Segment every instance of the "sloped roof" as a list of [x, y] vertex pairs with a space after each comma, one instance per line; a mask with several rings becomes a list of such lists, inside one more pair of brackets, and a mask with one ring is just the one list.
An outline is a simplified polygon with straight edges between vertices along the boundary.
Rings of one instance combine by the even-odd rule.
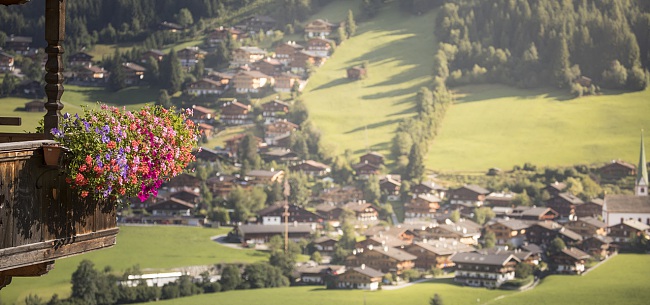
[[553, 183], [548, 185], [547, 187], [549, 187], [561, 192], [562, 191], [565, 189], [566, 189], [566, 183], [558, 182], [557, 181]]
[[563, 253], [577, 260], [583, 259], [587, 259], [591, 256], [590, 255], [577, 248], [571, 247], [572, 248], [568, 248], [562, 249], [562, 253]]
[[564, 192], [566, 193], [561, 193], [557, 196], [563, 199], [572, 204], [576, 204], [577, 205], [585, 203], [578, 197], [570, 193]]
[[428, 202], [441, 202], [442, 200], [438, 197], [434, 195], [428, 194], [420, 194], [415, 198], [421, 199]]
[[365, 266], [361, 267], [356, 267], [351, 270], [353, 270], [361, 274], [372, 278], [383, 277], [384, 275], [383, 273], [375, 269]]
[[476, 193], [486, 195], [490, 193], [489, 191], [482, 187], [477, 185], [472, 184], [470, 185], [465, 185], [459, 188], [458, 189], [458, 190], [464, 188]]
[[459, 253], [455, 254], [450, 258], [455, 264], [463, 263], [493, 265], [503, 266], [510, 261], [513, 260], [520, 262], [519, 258], [518, 258], [511, 254], [484, 254], [467, 252], [465, 253]]
[[510, 219], [506, 220], [502, 219], [500, 219], [496, 221], [496, 222], [505, 226], [512, 230], [520, 230], [529, 228], [533, 223], [526, 221], [515, 219]]
[[[285, 224], [277, 225], [257, 225], [253, 224], [251, 225], [247, 224], [245, 225], [241, 225], [237, 228], [244, 234], [265, 233], [283, 233], [285, 229]], [[287, 226], [289, 233], [310, 233], [313, 231], [311, 225], [305, 224], [295, 224]]]
[[593, 217], [585, 217], [578, 219], [578, 220], [595, 227], [600, 228], [605, 228], [606, 226], [607, 225], [603, 222]]
[[645, 231], [650, 230], [650, 226], [636, 220], [630, 219], [623, 221], [623, 225], [624, 224], [628, 226], [641, 231]]
[[394, 248], [386, 246], [382, 247], [373, 247], [372, 249], [368, 249], [368, 251], [372, 251], [376, 252], [381, 253], [389, 257], [399, 261], [406, 261], [413, 260], [417, 259], [417, 257], [407, 252]]
[[559, 230], [559, 234], [571, 239], [571, 240], [578, 241], [582, 240], [583, 239], [581, 235], [569, 229], [563, 227]]
[[194, 204], [189, 203], [185, 201], [175, 198], [172, 197], [167, 200], [161, 201], [154, 204], [148, 207], [147, 210], [157, 210], [161, 208], [161, 206], [166, 205], [172, 204], [172, 207], [170, 208], [165, 207], [164, 209], [167, 210], [167, 209], [178, 210], [192, 209], [194, 208]]
[[604, 207], [610, 213], [650, 213], [650, 196], [617, 195], [606, 195], [604, 202], [605, 202]]

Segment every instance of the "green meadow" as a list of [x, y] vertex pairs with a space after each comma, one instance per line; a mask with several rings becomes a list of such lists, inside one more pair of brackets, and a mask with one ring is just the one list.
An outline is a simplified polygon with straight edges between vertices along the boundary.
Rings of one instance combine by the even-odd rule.
[[82, 260], [89, 260], [94, 262], [96, 269], [101, 270], [110, 265], [116, 273], [121, 274], [126, 269], [138, 264], [141, 269], [150, 271], [165, 270], [177, 267], [226, 263], [247, 263], [268, 260], [268, 254], [254, 250], [235, 249], [221, 245], [211, 240], [211, 237], [227, 233], [229, 228], [216, 229], [192, 227], [158, 226], [121, 226], [117, 239], [117, 244], [111, 248], [69, 258], [57, 260], [55, 264], [55, 268], [46, 275], [36, 278], [14, 278], [11, 284], [0, 291], [1, 304], [23, 304], [24, 299], [30, 294], [36, 294], [47, 300], [55, 293], [66, 298], [70, 293], [70, 277]]
[[606, 162], [616, 159], [622, 159], [635, 164], [638, 159], [640, 132], [642, 128], [650, 129], [650, 90], [628, 93], [604, 91], [603, 95], [572, 98], [563, 91], [548, 88], [535, 90], [522, 90], [499, 85], [475, 85], [456, 89], [456, 103], [448, 110], [440, 131], [429, 151], [426, 168], [443, 171], [486, 171], [491, 167], [506, 169], [528, 162], [539, 165], [560, 166]]
[[578, 305], [585, 304], [617, 304], [626, 305], [647, 304], [650, 297], [650, 292], [647, 288], [647, 284], [650, 279], [650, 255], [641, 255], [623, 254], [615, 257], [584, 276], [549, 276], [533, 289], [525, 292], [521, 292], [465, 287], [455, 284], [452, 279], [438, 279], [391, 291], [387, 290], [370, 292], [357, 290], [329, 290], [314, 286], [224, 292], [215, 294], [208, 294], [147, 304], [173, 304], [177, 305], [202, 304], [226, 304], [233, 305], [253, 304], [261, 300], [270, 305], [290, 305], [307, 304], [322, 305], [345, 304], [369, 304], [384, 305], [407, 304], [429, 304], [429, 299], [436, 293], [441, 296], [444, 304], [450, 305], [473, 304], [489, 304], [493, 305], [520, 304], [537, 305], [566, 304]]
[[[415, 17], [401, 12], [396, 7], [387, 7], [374, 19], [368, 22], [358, 23], [357, 34], [339, 45], [332, 56], [310, 79], [303, 96], [310, 113], [310, 117], [322, 132], [325, 145], [335, 153], [340, 154], [349, 149], [358, 156], [368, 149], [388, 154], [391, 139], [398, 122], [402, 119], [413, 115], [414, 97], [418, 89], [429, 84], [432, 65], [429, 54], [434, 55], [433, 50], [436, 44], [433, 37], [433, 12], [422, 16]], [[346, 2], [334, 2], [313, 18], [328, 18], [334, 22], [346, 17], [348, 7], [359, 8]], [[365, 61], [369, 62], [368, 77], [362, 80], [354, 81], [346, 79], [346, 69]]]
[[515, 305], [520, 304], [541, 305], [564, 304], [580, 305], [603, 304], [640, 305], [647, 304], [650, 299], [650, 291], [647, 286], [650, 279], [650, 256], [646, 254], [622, 254], [616, 256], [587, 274], [582, 276], [551, 276], [544, 279], [538, 286], [531, 290], [511, 295], [491, 303], [491, 305]]
[[[147, 104], [154, 104], [158, 98], [159, 92], [158, 90], [145, 87], [129, 87], [116, 92], [112, 92], [103, 88], [91, 87], [84, 87], [72, 85], [64, 85], [64, 93], [61, 99], [64, 106], [62, 113], [78, 113], [82, 111], [81, 105], [93, 105], [100, 102], [126, 108], [132, 110], [138, 109]], [[22, 117], [22, 126], [0, 126], [0, 132], [33, 132], [45, 113], [43, 112], [24, 112], [24, 104], [31, 99], [8, 97], [10, 98], [0, 98], [0, 112], [2, 116], [13, 117]]]

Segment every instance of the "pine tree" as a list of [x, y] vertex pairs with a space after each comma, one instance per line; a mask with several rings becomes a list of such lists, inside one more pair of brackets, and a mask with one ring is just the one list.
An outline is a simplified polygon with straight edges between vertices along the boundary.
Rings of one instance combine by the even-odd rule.
[[161, 69], [161, 79], [163, 88], [168, 90], [170, 94], [180, 91], [182, 83], [183, 77], [183, 73], [181, 65], [176, 52], [173, 48], [165, 58], [162, 65], [164, 69]]
[[122, 89], [126, 86], [125, 81], [126, 77], [124, 71], [123, 62], [120, 54], [118, 49], [116, 47], [113, 59], [113, 68], [109, 80], [109, 87], [111, 91], [118, 91]]
[[347, 18], [345, 24], [345, 28], [346, 34], [348, 38], [354, 36], [356, 33], [356, 27], [357, 27], [355, 22], [353, 12], [349, 9]]

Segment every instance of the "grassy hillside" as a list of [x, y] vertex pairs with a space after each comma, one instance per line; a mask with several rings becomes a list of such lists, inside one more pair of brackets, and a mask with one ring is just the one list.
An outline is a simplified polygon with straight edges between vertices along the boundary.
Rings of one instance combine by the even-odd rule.
[[54, 292], [62, 296], [68, 296], [70, 292], [70, 278], [80, 262], [85, 259], [93, 261], [96, 268], [101, 270], [106, 266], [111, 266], [118, 273], [137, 264], [143, 269], [159, 270], [186, 266], [222, 263], [251, 262], [267, 260], [268, 254], [253, 250], [241, 250], [223, 246], [211, 240], [213, 236], [227, 233], [228, 229], [212, 229], [193, 227], [174, 227], [170, 226], [142, 227], [121, 227], [117, 239], [117, 245], [112, 248], [56, 261], [55, 268], [46, 275], [39, 278], [14, 278], [12, 284], [2, 289], [0, 296], [3, 304], [22, 303], [25, 297], [31, 294], [37, 294], [47, 301]]
[[[416, 17], [404, 14], [391, 4], [374, 19], [368, 22], [358, 24], [357, 35], [346, 41], [336, 49], [335, 54], [312, 77], [303, 95], [312, 119], [322, 131], [324, 141], [334, 152], [341, 154], [348, 148], [358, 155], [365, 152], [367, 148], [386, 154], [398, 120], [412, 115], [413, 99], [417, 90], [428, 84], [431, 67], [430, 55], [435, 44], [432, 33], [434, 13]], [[338, 1], [327, 7], [315, 17], [339, 20], [348, 9], [343, 5], [357, 9], [359, 5]], [[369, 61], [369, 78], [352, 82], [346, 78], [346, 68]]]
[[572, 99], [566, 93], [552, 89], [523, 90], [497, 85], [482, 85], [457, 88], [457, 102], [449, 109], [439, 134], [431, 147], [426, 166], [431, 169], [450, 171], [483, 171], [491, 167], [510, 169], [513, 165], [531, 162], [535, 164], [556, 166], [605, 162], [619, 158], [635, 163], [638, 158], [640, 129], [650, 127], [648, 116], [650, 112], [650, 90], [631, 93], [607, 92], [603, 95]]
[[491, 305], [503, 305], [528, 304], [533, 305], [570, 304], [574, 305], [601, 304], [616, 304], [635, 305], [647, 304], [650, 297], [650, 292], [647, 288], [650, 280], [650, 256], [626, 254], [617, 256], [586, 275], [580, 277], [570, 276], [550, 276], [534, 289], [526, 292], [515, 294], [491, 303]]
[[[65, 85], [65, 90], [61, 100], [64, 105], [63, 113], [76, 113], [81, 111], [81, 105], [91, 105], [97, 102], [101, 102], [118, 106], [124, 106], [129, 109], [138, 109], [147, 103], [152, 104], [158, 99], [158, 90], [144, 87], [132, 87], [126, 88], [117, 92], [111, 92], [103, 88], [89, 87], [83, 87], [71, 85]], [[45, 113], [27, 112], [23, 111], [24, 105], [29, 99], [9, 97], [11, 98], [0, 98], [0, 113], [2, 116], [15, 117], [22, 117], [22, 126], [0, 126], [0, 132], [33, 132]]]
[[647, 304], [650, 292], [647, 288], [647, 283], [650, 278], [650, 255], [618, 255], [585, 276], [550, 276], [534, 289], [526, 292], [518, 292], [457, 286], [451, 279], [435, 280], [392, 291], [378, 291], [372, 292], [353, 290], [329, 290], [319, 287], [301, 287], [239, 291], [203, 295], [154, 303], [163, 305], [170, 304], [180, 305], [191, 304], [228, 304], [232, 305], [251, 304], [264, 300], [266, 304], [294, 305], [307, 303], [317, 305], [348, 304], [374, 304], [378, 305], [411, 304], [428, 304], [430, 298], [437, 292], [445, 304], [488, 304], [495, 305], [518, 304], [540, 305], [563, 304]]

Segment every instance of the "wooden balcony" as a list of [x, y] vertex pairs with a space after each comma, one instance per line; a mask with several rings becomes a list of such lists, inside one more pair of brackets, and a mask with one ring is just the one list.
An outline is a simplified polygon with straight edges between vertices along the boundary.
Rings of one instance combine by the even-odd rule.
[[42, 145], [53, 141], [45, 140], [0, 143], [0, 287], [9, 283], [11, 276], [34, 276], [46, 273], [55, 259], [71, 256], [115, 245], [118, 230], [116, 220], [116, 210], [114, 202], [98, 202], [91, 200], [82, 200], [66, 182], [60, 168], [44, 165]]

